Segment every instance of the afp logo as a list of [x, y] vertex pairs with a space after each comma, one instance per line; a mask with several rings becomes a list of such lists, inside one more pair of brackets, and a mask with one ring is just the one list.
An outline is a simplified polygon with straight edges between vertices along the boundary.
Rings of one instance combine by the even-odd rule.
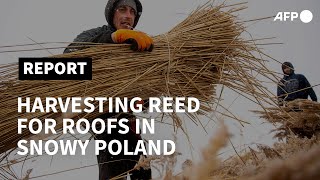
[[274, 21], [293, 21], [297, 19], [298, 17], [304, 23], [308, 23], [312, 21], [313, 17], [313, 15], [311, 11], [307, 10], [303, 10], [300, 14], [297, 12], [278, 12], [275, 18], [274, 17]]

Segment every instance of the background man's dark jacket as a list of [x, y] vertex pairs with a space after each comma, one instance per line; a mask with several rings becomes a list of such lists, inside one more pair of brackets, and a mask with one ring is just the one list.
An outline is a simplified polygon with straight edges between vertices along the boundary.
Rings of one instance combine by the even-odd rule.
[[[308, 99], [308, 95], [313, 101], [317, 101], [317, 97], [313, 89], [308, 81], [304, 75], [300, 74], [295, 74], [293, 71], [290, 75], [286, 75], [283, 77], [278, 85], [277, 92], [277, 96], [280, 98], [284, 99], [284, 101], [291, 101], [297, 99]], [[301, 90], [304, 89], [306, 90]], [[299, 92], [294, 92], [297, 91]]]

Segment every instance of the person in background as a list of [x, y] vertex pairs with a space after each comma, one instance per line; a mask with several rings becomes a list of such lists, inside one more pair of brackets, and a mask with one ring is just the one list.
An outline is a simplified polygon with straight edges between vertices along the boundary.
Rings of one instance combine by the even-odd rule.
[[[101, 43], [127, 43], [131, 44], [131, 49], [135, 51], [152, 51], [153, 47], [153, 40], [145, 33], [133, 30], [138, 22], [142, 12], [142, 3], [138, 0], [109, 0], [105, 8], [105, 15], [108, 25], [104, 25], [101, 27], [91, 29], [83, 32], [73, 40], [80, 43], [71, 43], [64, 51], [64, 53], [69, 53], [87, 48], [86, 43], [81, 44], [82, 42]], [[123, 155], [123, 152], [116, 156], [112, 155], [106, 150], [98, 154], [99, 174], [99, 180], [104, 180], [113, 178], [121, 174], [126, 176], [126, 172], [132, 170], [140, 158], [140, 154], [127, 156]], [[96, 139], [105, 140], [107, 144], [112, 140], [116, 139], [122, 142], [127, 139], [129, 143], [129, 151], [134, 151], [138, 141], [141, 140], [141, 136], [135, 132], [135, 124], [133, 121], [137, 118], [131, 113], [105, 113], [96, 118], [106, 119], [115, 117], [118, 119], [124, 118], [129, 119], [130, 132], [127, 134], [122, 134], [118, 133], [118, 129], [113, 129], [112, 134], [103, 133], [95, 136]], [[144, 180], [151, 179], [151, 169], [146, 170], [142, 169], [129, 172], [131, 180]]]
[[295, 74], [293, 65], [289, 62], [284, 62], [282, 65], [282, 70], [284, 74], [284, 77], [282, 78], [278, 84], [277, 91], [278, 101], [280, 106], [285, 105], [285, 102], [292, 101], [296, 99], [308, 99], [309, 95], [312, 101], [317, 101], [317, 97], [314, 91], [309, 82], [305, 76], [301, 74]]

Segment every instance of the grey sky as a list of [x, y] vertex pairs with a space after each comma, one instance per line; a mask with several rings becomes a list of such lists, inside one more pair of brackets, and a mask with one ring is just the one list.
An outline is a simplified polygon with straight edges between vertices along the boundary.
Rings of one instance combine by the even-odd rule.
[[[92, 1], [82, 0], [1, 0], [0, 7], [0, 46], [29, 43], [33, 43], [29, 38], [37, 42], [70, 42], [82, 31], [101, 26], [105, 24], [104, 9], [107, 0], [96, 0]], [[269, 37], [276, 37], [276, 39], [267, 42], [280, 42], [285, 44], [278, 45], [263, 46], [265, 52], [281, 62], [290, 61], [294, 64], [297, 73], [303, 73], [312, 85], [320, 84], [319, 73], [319, 46], [320, 38], [319, 34], [320, 26], [320, 0], [307, 0], [303, 1], [295, 0], [248, 0], [247, 9], [239, 13], [239, 19], [246, 20], [276, 15], [280, 11], [293, 11], [300, 12], [308, 8], [313, 14], [313, 19], [309, 24], [304, 24], [298, 19], [293, 22], [274, 22], [270, 19], [259, 22], [248, 27], [248, 31], [256, 38]], [[200, 5], [206, 2], [206, 0], [142, 0], [144, 10], [139, 23], [136, 28], [149, 34], [154, 35], [164, 33], [172, 28], [179, 22], [187, 17], [190, 12]], [[252, 124], [242, 129], [234, 120], [226, 119], [231, 131], [234, 136], [233, 140], [236, 145], [255, 142], [271, 144], [270, 125], [261, 125], [262, 121], [252, 114], [248, 113], [248, 110], [258, 108], [240, 97], [231, 107], [232, 111], [243, 119], [249, 120]], [[68, 164], [62, 156], [55, 156], [50, 167], [50, 157], [42, 157], [29, 165], [35, 169], [32, 175], [38, 175], [48, 172], [53, 172], [95, 163], [97, 158], [93, 155], [68, 157]], [[188, 129], [194, 135], [190, 137], [196, 148], [193, 155], [197, 160], [200, 147], [205, 146], [209, 137], [217, 126], [214, 122], [210, 124], [209, 136], [205, 134], [200, 127], [187, 123]], [[90, 167], [82, 170], [46, 177], [45, 179], [85, 179], [95, 179], [97, 175], [97, 167]], [[17, 62], [19, 57], [38, 56], [49, 56], [49, 52], [43, 51], [9, 53], [0, 53], [0, 64]], [[188, 149], [188, 143], [179, 131], [177, 136], [180, 140], [178, 150], [184, 153], [179, 162], [192, 157]], [[170, 138], [165, 127], [159, 127], [153, 138]], [[223, 103], [227, 108], [238, 95], [230, 93], [225, 98]], [[272, 70], [281, 72], [281, 65], [271, 60], [268, 65]], [[320, 86], [313, 88], [319, 98], [320, 92]], [[61, 53], [63, 49], [49, 51], [55, 54]], [[270, 85], [270, 90], [275, 92], [275, 85]], [[228, 1], [235, 4], [240, 1]]]

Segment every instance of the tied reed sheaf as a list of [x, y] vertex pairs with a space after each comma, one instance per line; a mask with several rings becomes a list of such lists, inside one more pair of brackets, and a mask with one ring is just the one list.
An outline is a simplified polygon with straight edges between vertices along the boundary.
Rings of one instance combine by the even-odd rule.
[[[144, 99], [151, 97], [195, 97], [200, 100], [201, 106], [198, 114], [206, 114], [214, 110], [215, 106], [219, 106], [220, 97], [216, 97], [215, 90], [217, 84], [221, 84], [240, 94], [258, 104], [267, 103], [273, 103], [268, 91], [256, 77], [261, 76], [276, 82], [274, 75], [265, 66], [261, 56], [255, 57], [263, 53], [256, 47], [254, 39], [246, 40], [240, 36], [245, 32], [244, 22], [239, 21], [234, 13], [246, 8], [242, 3], [231, 5], [222, 4], [215, 7], [208, 3], [194, 11], [183, 21], [167, 33], [153, 37], [155, 47], [152, 52], [133, 52], [124, 44], [86, 44], [87, 48], [71, 53], [52, 56], [57, 58], [64, 57], [91, 57], [93, 61], [93, 79], [89, 81], [18, 81], [18, 64], [0, 65], [1, 80], [0, 85], [0, 138], [0, 154], [15, 147], [18, 139], [30, 137], [30, 132], [26, 130], [21, 135], [17, 135], [17, 119], [22, 117], [29, 119], [36, 118], [43, 119], [60, 117], [58, 113], [17, 113], [17, 97], [39, 97], [43, 98], [48, 97], [96, 97], [100, 96], [107, 97], [140, 97]], [[78, 114], [78, 118], [83, 117], [89, 119], [97, 118], [98, 112], [87, 114]], [[181, 128], [181, 121], [175, 114], [171, 114], [175, 126]], [[200, 121], [195, 114], [188, 114], [193, 121]], [[74, 46], [83, 47], [84, 43], [76, 45]]]
[[320, 134], [320, 103], [304, 99], [297, 99], [286, 103], [285, 107], [273, 107], [265, 108], [265, 111], [252, 111], [254, 112], [271, 123], [280, 123], [281, 125], [277, 130], [276, 138], [277, 137], [281, 139], [292, 133], [296, 134], [302, 137], [306, 136], [309, 137]]

